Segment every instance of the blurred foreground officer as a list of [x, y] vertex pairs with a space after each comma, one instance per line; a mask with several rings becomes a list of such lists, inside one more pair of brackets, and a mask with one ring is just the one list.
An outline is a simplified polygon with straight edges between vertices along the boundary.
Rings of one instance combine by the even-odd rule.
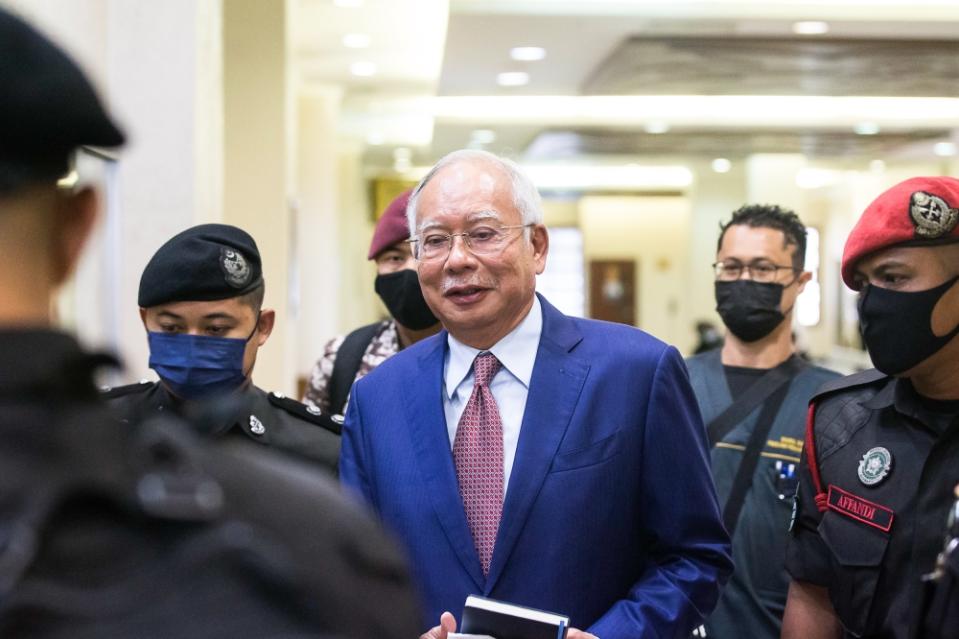
[[846, 242], [841, 273], [846, 285], [861, 292], [859, 308], [863, 340], [877, 369], [828, 383], [812, 401], [794, 523], [785, 564], [792, 577], [782, 636], [790, 639], [851, 636], [896, 639], [918, 637], [923, 575], [932, 571], [942, 543], [942, 533], [959, 475], [959, 188], [959, 179], [941, 177], [908, 179], [883, 193], [867, 208]]
[[536, 275], [545, 269], [549, 242], [536, 186], [515, 164], [482, 151], [457, 151], [440, 160], [414, 191], [408, 211], [423, 294], [447, 329], [394, 356], [354, 385], [344, 429], [341, 479], [373, 506], [408, 546], [427, 608], [428, 638], [445, 639], [468, 594], [478, 594], [571, 616], [570, 638], [683, 637], [712, 609], [731, 568], [728, 539], [720, 521], [701, 419], [678, 351], [636, 328], [565, 316], [535, 292]]
[[377, 270], [375, 289], [389, 311], [391, 319], [361, 327], [344, 336], [340, 336], [328, 342], [320, 359], [312, 370], [304, 401], [308, 405], [336, 415], [344, 415], [352, 382], [363, 377], [385, 360], [408, 346], [439, 331], [439, 322], [426, 303], [420, 287], [410, 246], [406, 210], [410, 194], [409, 190], [394, 198], [377, 223], [367, 258], [375, 261]]
[[0, 609], [0, 636], [40, 638], [189, 637], [411, 637], [418, 627], [404, 566], [374, 523], [341, 499], [334, 485], [306, 468], [228, 441], [214, 449], [169, 419], [142, 425], [121, 425], [99, 404], [92, 371], [110, 358], [85, 354], [72, 337], [51, 329], [50, 297], [71, 273], [95, 218], [96, 203], [93, 191], [58, 192], [55, 181], [66, 172], [70, 151], [79, 144], [118, 146], [124, 141], [75, 64], [30, 27], [0, 9], [0, 251], [5, 263], [0, 272]]
[[806, 229], [795, 213], [776, 206], [748, 205], [737, 210], [721, 232], [715, 266], [717, 310], [728, 330], [722, 350], [712, 350], [687, 360], [687, 367], [712, 446], [712, 468], [727, 530], [732, 535], [735, 570], [706, 626], [706, 637], [725, 639], [778, 639], [789, 581], [783, 566], [792, 501], [796, 488], [808, 401], [821, 384], [839, 375], [808, 364], [796, 354], [791, 334], [794, 305], [811, 274], [803, 270], [806, 247]]
[[217, 400], [216, 409], [205, 412], [203, 430], [214, 435], [238, 435], [321, 463], [326, 469], [335, 470], [339, 448], [339, 425], [318, 410], [276, 393], [267, 393], [254, 385], [251, 379], [258, 349], [265, 344], [274, 327], [275, 311], [262, 307], [265, 289], [259, 252], [253, 238], [237, 227], [220, 224], [206, 224], [187, 229], [166, 242], [149, 261], [141, 277], [138, 301], [150, 348], [149, 366], [157, 372], [161, 381], [136, 383], [105, 392], [112, 406], [132, 422], [163, 411], [186, 415], [202, 400]]

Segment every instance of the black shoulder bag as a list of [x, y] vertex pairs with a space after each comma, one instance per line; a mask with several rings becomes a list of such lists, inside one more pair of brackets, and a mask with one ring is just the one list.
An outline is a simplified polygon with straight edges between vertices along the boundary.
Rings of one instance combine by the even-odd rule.
[[808, 365], [798, 356], [794, 355], [780, 365], [770, 370], [750, 386], [740, 398], [708, 424], [707, 431], [711, 448], [718, 443], [762, 403], [762, 408], [748, 442], [736, 474], [730, 494], [723, 509], [723, 520], [728, 533], [732, 537], [764, 445], [776, 416], [789, 389], [789, 382]]

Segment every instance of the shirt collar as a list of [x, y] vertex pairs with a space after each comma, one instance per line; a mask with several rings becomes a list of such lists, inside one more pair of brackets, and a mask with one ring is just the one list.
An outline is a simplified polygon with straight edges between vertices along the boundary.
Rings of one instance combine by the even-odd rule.
[[[541, 335], [543, 322], [541, 305], [538, 298], [534, 295], [533, 305], [527, 315], [516, 328], [487, 350], [494, 354], [505, 369], [528, 389]], [[471, 372], [473, 360], [482, 351], [466, 345], [456, 339], [451, 335], [447, 336], [449, 348], [444, 379], [447, 398], [452, 399], [456, 391]]]
[[896, 388], [898, 384], [897, 378], [889, 378], [883, 387], [874, 395], [869, 399], [861, 404], [866, 408], [872, 410], [878, 410], [892, 406], [896, 401]]

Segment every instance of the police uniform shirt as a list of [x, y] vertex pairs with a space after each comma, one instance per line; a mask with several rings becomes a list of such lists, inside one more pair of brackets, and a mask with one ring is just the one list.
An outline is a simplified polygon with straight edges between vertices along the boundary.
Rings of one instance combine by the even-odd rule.
[[801, 467], [793, 534], [787, 550], [786, 568], [794, 579], [827, 587], [832, 604], [848, 636], [905, 639], [915, 637], [922, 594], [921, 576], [932, 571], [942, 540], [942, 532], [959, 474], [959, 405], [954, 402], [936, 402], [920, 397], [907, 379], [880, 377], [874, 371], [842, 380], [818, 399], [815, 415], [815, 451], [828, 508], [820, 513], [815, 502], [815, 489], [805, 454]]
[[[338, 459], [340, 440], [340, 425], [317, 410], [277, 393], [268, 393], [249, 383], [239, 394], [222, 398], [222, 409], [205, 414], [199, 428], [212, 436], [244, 437], [259, 444], [275, 447], [288, 453], [320, 463], [326, 470], [335, 471]], [[165, 411], [181, 415], [189, 413], [187, 404], [175, 397], [159, 382], [145, 382], [104, 390], [104, 396], [113, 409], [126, 421], [137, 421]]]

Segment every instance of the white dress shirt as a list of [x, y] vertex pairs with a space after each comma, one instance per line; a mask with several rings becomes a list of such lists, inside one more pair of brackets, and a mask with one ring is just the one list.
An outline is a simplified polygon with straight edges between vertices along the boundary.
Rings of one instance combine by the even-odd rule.
[[[488, 350], [496, 356], [502, 366], [490, 384], [490, 388], [499, 410], [503, 427], [504, 477], [504, 490], [508, 490], [512, 467], [514, 461], [528, 394], [530, 381], [539, 344], [543, 321], [541, 304], [536, 296], [528, 314], [517, 327]], [[448, 348], [444, 363], [444, 375], [443, 404], [451, 448], [454, 441], [459, 421], [473, 390], [474, 378], [472, 367], [473, 361], [479, 353], [484, 352], [466, 345], [448, 335]]]

